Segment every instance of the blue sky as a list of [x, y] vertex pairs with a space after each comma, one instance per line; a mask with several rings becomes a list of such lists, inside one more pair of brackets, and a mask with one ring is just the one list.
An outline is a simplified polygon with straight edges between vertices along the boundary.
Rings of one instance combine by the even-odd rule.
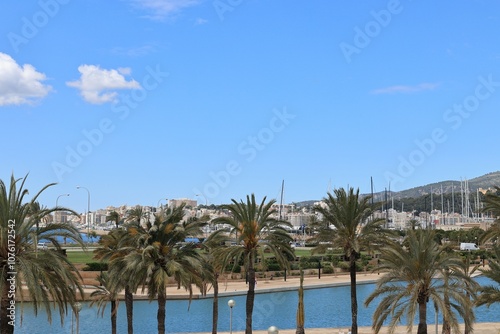
[[39, 199], [45, 206], [64, 205], [83, 213], [87, 206], [86, 187], [91, 195], [91, 211], [109, 205], [156, 205], [166, 198], [188, 198], [219, 204], [251, 194], [279, 199], [281, 184], [285, 179], [285, 203], [322, 198], [330, 188], [352, 186], [369, 193], [371, 176], [376, 191], [405, 189], [444, 180], [476, 177], [499, 169], [499, 157], [495, 150], [500, 100], [500, 45], [498, 41], [500, 3], [493, 1], [378, 1], [152, 0], [53, 0], [25, 1], [3, 0], [0, 12], [0, 130], [1, 150], [0, 178], [7, 183], [12, 173], [17, 177], [28, 175], [27, 187], [34, 193], [47, 183], [58, 182]]

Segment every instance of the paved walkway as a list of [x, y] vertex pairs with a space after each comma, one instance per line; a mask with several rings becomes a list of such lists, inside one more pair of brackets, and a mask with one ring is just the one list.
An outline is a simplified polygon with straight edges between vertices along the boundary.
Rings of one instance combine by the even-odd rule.
[[[500, 323], [479, 323], [474, 325], [474, 334], [500, 334]], [[305, 331], [306, 334], [347, 334], [349, 328], [316, 328], [314, 329], [306, 328]], [[375, 332], [369, 327], [358, 327], [358, 334], [372, 334]], [[295, 329], [287, 329], [283, 330], [279, 329], [279, 334], [294, 334], [296, 333]], [[395, 334], [407, 334], [406, 327], [398, 327], [395, 332]], [[432, 334], [436, 333], [434, 325], [428, 325], [428, 333]], [[254, 330], [253, 333], [256, 334], [268, 334], [268, 331], [262, 331]], [[388, 333], [387, 329], [383, 328], [380, 332], [380, 334], [384, 334]], [[232, 334], [244, 334], [244, 331], [233, 331]], [[412, 333], [417, 333], [417, 326], [414, 326]], [[218, 334], [230, 334], [227, 332], [218, 332]], [[438, 333], [441, 333], [442, 329], [440, 326], [438, 329]], [[463, 326], [461, 329], [461, 333], [463, 333]], [[201, 333], [204, 334], [211, 334], [209, 333]]]

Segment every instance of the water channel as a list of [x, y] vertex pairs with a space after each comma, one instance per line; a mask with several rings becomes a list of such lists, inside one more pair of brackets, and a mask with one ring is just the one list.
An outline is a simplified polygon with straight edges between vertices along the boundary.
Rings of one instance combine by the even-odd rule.
[[[306, 328], [348, 328], [351, 322], [350, 303], [350, 286], [336, 286], [331, 288], [305, 289], [304, 299], [305, 307], [305, 322]], [[265, 293], [256, 295], [253, 317], [254, 330], [263, 330], [273, 325], [283, 329], [295, 328], [295, 320], [298, 297], [296, 291]], [[182, 300], [167, 300], [166, 333], [211, 332], [212, 322], [212, 298], [189, 301]], [[35, 318], [33, 308], [29, 303], [25, 303], [23, 314], [23, 321], [21, 326], [20, 319], [21, 309], [17, 310], [16, 333], [50, 333], [59, 334], [76, 333], [76, 323], [70, 311], [61, 327], [59, 314], [53, 315], [53, 320], [51, 325], [47, 322], [46, 312], [40, 312]], [[90, 307], [88, 303], [83, 303], [79, 321], [79, 333], [84, 334], [110, 333], [110, 308], [108, 304], [103, 318], [97, 315], [97, 307]], [[236, 305], [233, 309], [233, 330], [242, 331], [245, 327], [245, 303], [246, 295], [226, 297], [219, 297], [219, 331], [229, 331], [229, 308], [227, 304], [229, 299], [235, 300]], [[156, 319], [157, 305], [156, 301], [134, 301], [134, 332], [139, 334], [157, 332], [157, 323]], [[375, 284], [358, 284], [358, 291], [359, 314], [358, 321], [358, 326], [371, 326], [371, 316], [376, 306], [374, 302], [369, 308], [364, 308], [363, 303], [366, 298], [374, 289]], [[476, 322], [494, 322], [499, 321], [500, 305], [494, 304], [490, 308], [482, 307], [476, 309]], [[124, 302], [120, 302], [118, 314], [118, 333], [127, 333], [125, 306]], [[435, 317], [432, 303], [428, 303], [428, 323], [433, 325]], [[482, 285], [489, 283], [488, 278], [480, 277], [476, 280]]]

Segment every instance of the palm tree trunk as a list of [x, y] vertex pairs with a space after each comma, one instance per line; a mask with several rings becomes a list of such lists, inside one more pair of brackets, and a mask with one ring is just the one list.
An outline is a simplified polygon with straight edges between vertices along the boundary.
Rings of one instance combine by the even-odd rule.
[[358, 334], [357, 316], [358, 314], [357, 294], [356, 281], [356, 254], [352, 251], [349, 258], [350, 262], [350, 281], [351, 303], [352, 329], [351, 330], [352, 334]]
[[125, 301], [127, 320], [128, 334], [133, 334], [133, 293], [132, 293], [129, 285], [125, 285]]
[[114, 300], [112, 300], [111, 303], [111, 320], [112, 334], [116, 334], [117, 332], [117, 302]]
[[218, 277], [218, 273], [215, 273], [215, 279], [213, 287], [214, 288], [213, 305], [213, 319], [212, 334], [217, 334], [218, 318]]
[[426, 304], [426, 298], [422, 298], [425, 300], [420, 302], [419, 303], [419, 321], [417, 334], [427, 334], [427, 330], [426, 315], [427, 311]]
[[246, 301], [246, 325], [245, 334], [252, 334], [252, 320], [254, 303], [255, 295], [255, 280], [254, 257], [251, 253], [249, 257], [248, 270], [248, 289]]
[[166, 293], [165, 288], [161, 288], [161, 291], [158, 292], [158, 309], [157, 313], [158, 329], [158, 334], [165, 334], [165, 328], [166, 308]]
[[304, 293], [303, 289], [304, 273], [302, 269], [300, 269], [300, 283], [298, 293], [298, 305], [296, 318], [297, 326], [296, 330], [296, 334], [305, 334], [304, 323], [304, 305], [303, 301]]
[[4, 284], [0, 304], [0, 324], [2, 324], [0, 331], [1, 334], [14, 334], [14, 326], [11, 325], [14, 320], [8, 317], [10, 312], [7, 308], [12, 307], [10, 302], [14, 299], [9, 298], [9, 294], [10, 284], [4, 276], [2, 279]]

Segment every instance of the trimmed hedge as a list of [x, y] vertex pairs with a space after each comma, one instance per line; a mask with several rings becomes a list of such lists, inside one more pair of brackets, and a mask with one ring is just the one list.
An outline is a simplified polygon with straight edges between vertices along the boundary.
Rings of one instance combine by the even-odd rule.
[[108, 263], [102, 262], [92, 262], [90, 263], [86, 263], [86, 266], [81, 270], [86, 271], [107, 271], [108, 269]]

